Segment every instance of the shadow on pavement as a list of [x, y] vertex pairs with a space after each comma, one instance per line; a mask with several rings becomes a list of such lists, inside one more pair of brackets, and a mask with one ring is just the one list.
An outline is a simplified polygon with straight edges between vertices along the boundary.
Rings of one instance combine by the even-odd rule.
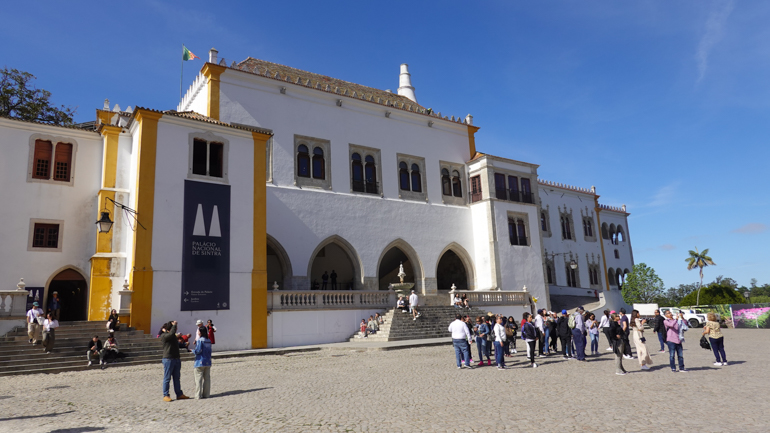
[[14, 420], [30, 419], [48, 417], [53, 417], [61, 415], [76, 412], [73, 410], [59, 413], [42, 414], [40, 415], [29, 415], [14, 417], [4, 418], [0, 418], [0, 422]]
[[214, 394], [209, 397], [211, 398], [222, 397], [227, 396], [236, 395], [254, 392], [260, 391], [268, 389], [272, 389], [272, 387], [267, 387], [265, 388], [258, 388], [246, 390], [235, 390], [223, 392], [218, 394]]
[[100, 431], [107, 429], [103, 427], [76, 427], [78, 428], [74, 428], [60, 429], [52, 430], [48, 433], [82, 433]]

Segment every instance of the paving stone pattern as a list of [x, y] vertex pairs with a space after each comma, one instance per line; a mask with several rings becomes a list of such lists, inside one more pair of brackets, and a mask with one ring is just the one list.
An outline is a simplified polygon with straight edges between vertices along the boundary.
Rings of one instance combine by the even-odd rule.
[[[407, 432], [548, 431], [574, 432], [647, 431], [721, 431], [766, 432], [770, 423], [767, 364], [770, 354], [766, 330], [724, 329], [729, 366], [715, 368], [712, 354], [698, 346], [699, 329], [689, 330], [684, 355], [689, 373], [671, 373], [667, 354], [659, 354], [651, 343], [654, 365], [652, 371], [641, 371], [636, 360], [625, 361], [628, 376], [615, 376], [613, 357], [602, 340], [602, 354], [584, 363], [553, 357], [542, 359], [538, 369], [529, 368], [521, 351], [508, 361], [508, 371], [490, 367], [456, 370], [452, 346], [448, 345], [389, 351], [367, 351], [352, 344], [343, 349], [215, 360], [212, 370], [212, 399], [161, 402], [161, 363], [100, 370], [4, 377], [0, 382], [0, 432], [234, 432], [257, 431]], [[182, 386], [187, 395], [193, 394], [193, 362], [182, 363]]]

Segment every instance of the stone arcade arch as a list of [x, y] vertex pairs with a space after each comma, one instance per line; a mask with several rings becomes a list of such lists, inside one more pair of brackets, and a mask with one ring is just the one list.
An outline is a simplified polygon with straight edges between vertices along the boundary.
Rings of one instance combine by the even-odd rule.
[[[309, 282], [309, 288], [314, 288], [316, 282], [318, 288], [322, 288], [322, 276], [325, 271], [331, 275], [332, 271], [337, 272], [337, 289], [342, 290], [354, 289], [353, 290], [361, 289], [363, 284], [363, 267], [360, 257], [350, 243], [338, 235], [333, 235], [321, 242], [312, 253], [308, 266], [307, 274]], [[332, 290], [331, 279], [330, 278], [326, 289]]]
[[58, 292], [62, 307], [60, 317], [60, 321], [76, 321], [87, 320], [88, 312], [88, 285], [86, 275], [83, 271], [74, 266], [66, 266], [59, 269], [52, 274], [45, 286], [44, 295], [45, 302], [43, 307], [46, 312], [54, 291]]
[[383, 250], [378, 262], [378, 275], [377, 273], [378, 288], [386, 291], [388, 284], [399, 281], [398, 276], [399, 265], [402, 261], [406, 275], [404, 281], [415, 283], [414, 289], [421, 294], [423, 289], [424, 272], [422, 263], [414, 249], [404, 240], [399, 238], [387, 245]]
[[475, 284], [475, 277], [473, 265], [466, 250], [457, 243], [450, 243], [439, 255], [439, 259], [437, 262], [436, 272], [437, 290], [450, 290], [453, 283], [459, 290], [474, 290]]
[[268, 234], [267, 237], [267, 283], [268, 289], [271, 289], [274, 283], [278, 283], [280, 289], [285, 290], [291, 289], [290, 284], [292, 280], [293, 273], [290, 259], [285, 250], [277, 240]]

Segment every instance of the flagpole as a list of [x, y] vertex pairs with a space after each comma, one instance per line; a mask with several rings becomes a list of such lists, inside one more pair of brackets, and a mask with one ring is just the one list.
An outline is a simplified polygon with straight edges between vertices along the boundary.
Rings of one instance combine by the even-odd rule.
[[184, 54], [184, 43], [183, 45], [183, 56], [181, 56], [180, 65], [180, 93], [179, 100], [181, 104], [182, 98], [182, 94], [183, 78], [183, 74]]

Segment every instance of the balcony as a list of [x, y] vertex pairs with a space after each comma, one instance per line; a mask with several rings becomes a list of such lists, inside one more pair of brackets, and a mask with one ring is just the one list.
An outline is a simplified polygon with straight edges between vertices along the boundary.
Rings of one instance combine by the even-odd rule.
[[356, 192], [375, 194], [379, 194], [379, 190], [378, 183], [374, 182], [358, 180], [352, 180], [352, 190]]

